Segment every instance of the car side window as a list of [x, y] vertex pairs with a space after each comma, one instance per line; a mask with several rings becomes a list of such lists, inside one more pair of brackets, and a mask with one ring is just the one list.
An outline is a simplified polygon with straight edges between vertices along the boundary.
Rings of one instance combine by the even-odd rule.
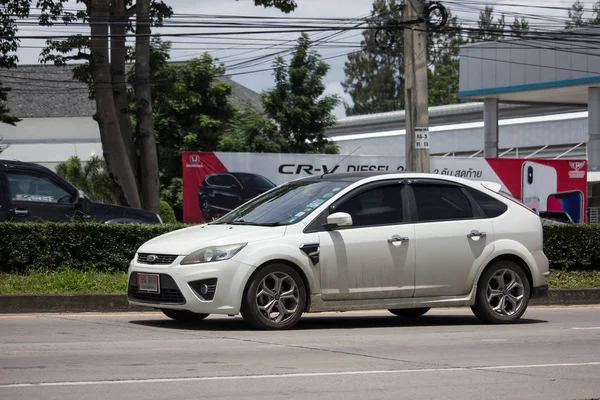
[[349, 199], [336, 208], [334, 212], [344, 212], [349, 214], [352, 218], [354, 227], [360, 227], [391, 224], [398, 224], [404, 221], [403, 217], [402, 196], [401, 198], [402, 185], [391, 185], [389, 186], [377, 187], [361, 193]]
[[27, 201], [32, 202], [55, 203], [68, 204], [72, 202], [72, 194], [67, 191], [48, 178], [34, 174], [11, 172], [7, 172], [7, 174], [12, 201]]
[[233, 176], [229, 175], [223, 175], [221, 176], [222, 180], [222, 186], [231, 187], [229, 186], [236, 185], [240, 186], [239, 185], [237, 181]]
[[223, 175], [214, 175], [208, 178], [208, 182], [210, 185], [217, 186], [225, 186], [223, 178]]
[[466, 189], [470, 196], [475, 200], [485, 213], [486, 217], [490, 218], [494, 218], [499, 216], [508, 210], [508, 206], [500, 201], [486, 194], [479, 190], [473, 188], [467, 187]]
[[412, 189], [415, 197], [418, 219], [420, 222], [451, 220], [474, 218], [474, 213], [472, 205], [469, 199], [463, 192], [460, 186], [436, 184], [413, 184]]

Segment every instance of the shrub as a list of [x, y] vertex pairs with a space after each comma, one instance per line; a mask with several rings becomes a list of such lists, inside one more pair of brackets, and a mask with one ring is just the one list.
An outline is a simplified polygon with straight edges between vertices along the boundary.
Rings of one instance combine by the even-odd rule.
[[174, 211], [169, 204], [165, 201], [160, 201], [160, 205], [159, 214], [164, 224], [177, 224], [177, 220]]
[[544, 251], [550, 262], [552, 269], [600, 269], [600, 248], [598, 245], [600, 238], [600, 224], [567, 224], [565, 225], [549, 225], [544, 227]]
[[86, 223], [0, 223], [0, 235], [2, 244], [0, 248], [0, 272], [23, 272], [29, 269], [40, 270], [55, 270], [62, 267], [89, 270], [109, 271], [126, 270], [138, 247], [145, 242], [159, 235], [184, 227], [186, 225], [150, 224], [108, 224]]
[[[157, 236], [187, 226], [182, 224], [110, 224], [80, 223], [0, 223], [0, 272], [24, 272], [28, 270], [55, 270], [61, 268], [71, 268], [85, 270], [112, 271], [126, 271], [138, 248], [145, 242]], [[600, 269], [600, 232], [600, 225], [552, 225], [544, 227], [544, 249], [553, 269]]]

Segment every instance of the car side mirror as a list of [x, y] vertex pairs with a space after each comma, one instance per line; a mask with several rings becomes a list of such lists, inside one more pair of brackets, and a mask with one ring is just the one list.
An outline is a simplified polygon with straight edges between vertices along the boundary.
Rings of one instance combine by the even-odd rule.
[[236, 183], [232, 184], [230, 186], [231, 189], [241, 189], [240, 185], [239, 185]]
[[342, 212], [338, 212], [332, 214], [327, 217], [327, 222], [325, 226], [326, 229], [329, 230], [340, 227], [351, 226], [353, 225], [352, 217], [347, 213]]

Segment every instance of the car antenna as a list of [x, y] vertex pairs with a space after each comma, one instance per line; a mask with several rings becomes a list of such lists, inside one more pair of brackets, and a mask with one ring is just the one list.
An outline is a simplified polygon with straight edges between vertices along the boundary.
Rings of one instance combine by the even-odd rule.
[[[363, 146], [359, 146], [353, 151], [349, 154], [347, 155], [341, 160], [337, 163], [331, 171], [335, 171], [340, 164], [362, 147]], [[322, 174], [321, 177], [322, 178], [326, 175], [334, 173], [332, 172], [327, 171]]]

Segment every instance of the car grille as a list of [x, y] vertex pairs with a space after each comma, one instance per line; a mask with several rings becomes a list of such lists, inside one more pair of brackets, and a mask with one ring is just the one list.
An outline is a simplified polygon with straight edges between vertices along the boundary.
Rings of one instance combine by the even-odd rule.
[[139, 291], [137, 284], [137, 273], [132, 273], [128, 287], [128, 296], [130, 300], [135, 301], [156, 304], [177, 304], [179, 305], [186, 304], [185, 298], [177, 286], [177, 285], [171, 276], [164, 274], [159, 274], [160, 280], [160, 293], [151, 293], [143, 291]]
[[155, 261], [149, 261], [147, 257], [153, 254], [147, 253], [138, 253], [137, 257], [137, 261], [140, 263], [156, 265], [169, 265], [173, 263], [178, 256], [174, 255], [154, 254], [157, 257]]

